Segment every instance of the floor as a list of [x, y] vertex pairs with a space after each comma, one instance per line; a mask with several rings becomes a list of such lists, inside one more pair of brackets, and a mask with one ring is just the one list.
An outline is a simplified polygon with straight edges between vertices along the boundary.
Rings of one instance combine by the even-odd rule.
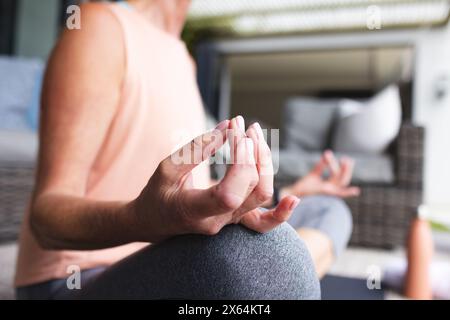
[[[332, 275], [343, 276], [351, 278], [368, 279], [369, 274], [375, 270], [379, 270], [380, 274], [382, 274], [385, 267], [394, 261], [404, 258], [404, 253], [402, 249], [391, 251], [357, 248], [348, 248], [334, 264], [329, 273]], [[401, 295], [391, 290], [385, 288], [381, 284], [381, 288], [385, 289], [385, 298], [390, 300], [403, 298]]]
[[[367, 279], [370, 273], [378, 270], [383, 275], [387, 268], [404, 263], [406, 254], [404, 250], [400, 248], [392, 251], [350, 247], [342, 255], [334, 264], [329, 273], [333, 275], [344, 276], [354, 278]], [[436, 248], [433, 262], [447, 265], [450, 271], [450, 234], [440, 233], [433, 233]], [[404, 299], [404, 297], [398, 293], [388, 289], [382, 285], [386, 291], [385, 299]], [[450, 274], [447, 276], [450, 278]]]

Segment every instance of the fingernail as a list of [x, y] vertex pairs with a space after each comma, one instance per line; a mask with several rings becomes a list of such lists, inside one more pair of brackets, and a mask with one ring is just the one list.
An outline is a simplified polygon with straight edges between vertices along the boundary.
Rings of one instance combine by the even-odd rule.
[[300, 203], [300, 199], [298, 198], [294, 201], [293, 201], [289, 209], [291, 211], [295, 209], [298, 205]]
[[237, 123], [239, 128], [243, 131], [245, 132], [245, 122], [243, 117], [241, 116], [239, 116], [235, 119], [237, 119]]
[[228, 128], [229, 124], [229, 120], [227, 119], [228, 120], [224, 120], [218, 124], [215, 128], [215, 130], [217, 130], [221, 131], [227, 128]]

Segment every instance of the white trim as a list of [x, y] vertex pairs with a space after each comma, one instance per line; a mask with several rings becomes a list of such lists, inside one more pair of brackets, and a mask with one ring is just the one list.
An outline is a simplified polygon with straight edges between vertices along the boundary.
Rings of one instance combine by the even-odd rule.
[[218, 53], [226, 55], [233, 54], [263, 53], [314, 50], [322, 50], [345, 49], [385, 45], [386, 46], [393, 46], [410, 45], [414, 46], [417, 42], [425, 33], [442, 28], [434, 28], [432, 29], [424, 29], [388, 30], [384, 31], [376, 30], [365, 32], [356, 32], [348, 33], [304, 35], [269, 37], [253, 38], [222, 40], [213, 41], [212, 46]]

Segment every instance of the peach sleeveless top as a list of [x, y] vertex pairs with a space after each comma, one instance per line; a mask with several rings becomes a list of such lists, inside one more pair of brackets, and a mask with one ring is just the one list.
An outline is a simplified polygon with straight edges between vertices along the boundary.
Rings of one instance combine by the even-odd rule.
[[[90, 173], [86, 196], [91, 199], [106, 200], [130, 200], [135, 198], [143, 188], [161, 160], [194, 137], [205, 131], [205, 119], [200, 96], [196, 83], [194, 66], [185, 46], [180, 40], [155, 27], [132, 9], [115, 4], [105, 4], [110, 9], [121, 25], [125, 41], [127, 67], [121, 94], [120, 105]], [[47, 251], [39, 247], [29, 228], [29, 212], [25, 216], [20, 235], [20, 244], [15, 281], [17, 287], [43, 282], [49, 280], [69, 277], [68, 266], [76, 265], [83, 269], [110, 265], [144, 247], [146, 243], [133, 243], [118, 247], [93, 251]], [[201, 188], [207, 187], [209, 180], [208, 166], [204, 164], [196, 168], [193, 173], [195, 186]]]

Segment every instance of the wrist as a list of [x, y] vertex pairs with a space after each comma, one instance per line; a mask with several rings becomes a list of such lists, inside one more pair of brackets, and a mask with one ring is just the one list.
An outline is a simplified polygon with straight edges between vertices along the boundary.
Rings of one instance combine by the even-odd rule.
[[173, 220], [170, 215], [161, 214], [160, 208], [149, 208], [143, 201], [140, 196], [134, 200], [129, 202], [126, 206], [127, 216], [129, 217], [127, 221], [133, 241], [131, 242], [145, 242], [156, 243], [171, 237], [184, 233], [182, 227], [176, 224]]
[[122, 221], [123, 231], [129, 242], [146, 242], [143, 235], [141, 231], [143, 223], [138, 213], [137, 199], [130, 201], [123, 204], [122, 214], [123, 218]]

